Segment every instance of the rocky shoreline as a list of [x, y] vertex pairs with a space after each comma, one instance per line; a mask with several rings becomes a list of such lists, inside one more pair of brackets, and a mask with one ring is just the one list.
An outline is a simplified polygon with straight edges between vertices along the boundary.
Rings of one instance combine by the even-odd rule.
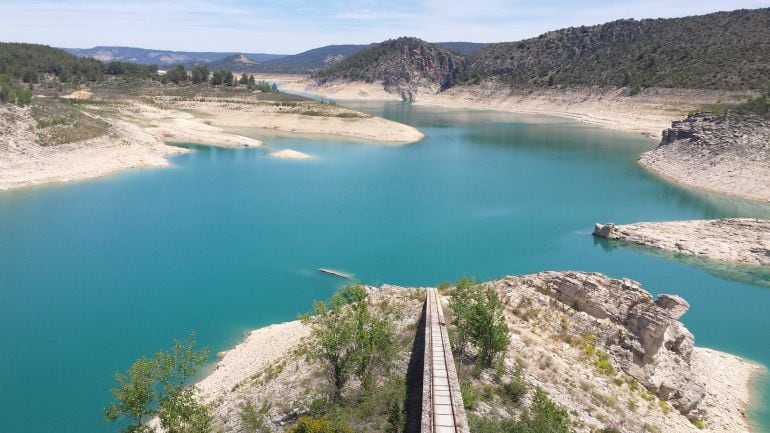
[[[728, 433], [752, 432], [745, 414], [750, 403], [751, 381], [765, 369], [732, 355], [694, 346], [694, 336], [677, 320], [690, 307], [684, 299], [671, 295], [660, 295], [656, 300], [634, 280], [612, 279], [600, 274], [580, 272], [543, 272], [535, 275], [505, 277], [488, 283], [503, 300], [510, 330], [511, 346], [503, 361], [507, 370], [523, 368], [523, 378], [530, 387], [541, 387], [560, 405], [571, 413], [575, 432], [587, 433], [611, 426], [623, 432], [655, 431], [694, 433], [700, 431]], [[311, 344], [308, 327], [296, 321], [254, 330], [243, 343], [224, 353], [212, 373], [199, 384], [201, 398], [215, 407], [217, 427], [226, 432], [241, 431], [240, 413], [245, 405], [263, 409], [269, 431], [282, 432], [291, 421], [306, 411], [322, 380], [321, 367], [305, 356]], [[367, 288], [373, 303], [386, 301], [397, 306], [403, 315], [397, 329], [408, 329], [419, 318], [423, 289], [390, 286]], [[485, 417], [511, 417], [519, 414], [501, 413], [494, 405], [483, 402], [469, 413]], [[474, 386], [482, 388], [494, 379], [481, 374]]]
[[661, 141], [657, 148], [641, 155], [639, 161], [642, 166], [666, 178], [691, 187], [770, 203], [770, 120], [752, 114], [719, 116], [706, 112], [692, 114], [682, 120], [674, 121], [670, 128], [663, 131]]
[[724, 218], [726, 219], [659, 222], [644, 222], [626, 225], [604, 224], [596, 224], [593, 233], [596, 236], [613, 240], [620, 240], [682, 254], [696, 256], [714, 260], [770, 267], [770, 220], [739, 218]]

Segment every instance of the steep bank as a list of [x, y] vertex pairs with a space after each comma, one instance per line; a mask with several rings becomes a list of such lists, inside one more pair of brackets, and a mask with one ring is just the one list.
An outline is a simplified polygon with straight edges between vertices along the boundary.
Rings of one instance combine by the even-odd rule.
[[646, 168], [667, 178], [691, 187], [762, 201], [770, 202], [770, 120], [756, 115], [728, 116], [717, 116], [710, 113], [696, 113], [683, 120], [675, 121], [662, 134], [663, 138], [657, 148], [640, 156], [640, 164]]
[[[575, 272], [544, 272], [521, 277], [511, 276], [486, 283], [496, 290], [504, 302], [511, 343], [505, 358], [503, 376], [508, 377], [519, 367], [523, 369], [523, 378], [529, 388], [540, 387], [571, 414], [574, 431], [587, 433], [611, 426], [623, 432], [655, 431], [694, 433], [700, 431], [696, 424], [708, 432], [750, 432], [751, 428], [745, 416], [750, 394], [750, 382], [764, 369], [732, 355], [695, 347], [693, 335], [677, 320], [690, 306], [677, 296], [663, 295], [654, 299], [634, 281], [611, 279], [599, 274]], [[261, 414], [266, 426], [273, 431], [283, 431], [298, 416], [309, 411], [313, 398], [321, 393], [323, 383], [321, 366], [304, 356], [312, 347], [308, 329], [297, 321], [252, 331], [245, 341], [223, 355], [216, 368], [200, 385], [203, 400], [214, 404], [217, 423], [225, 432], [241, 431], [243, 420], [241, 414], [246, 406], [265, 409]], [[424, 294], [422, 290], [384, 286], [367, 290], [375, 303], [389, 299], [405, 315], [396, 327], [405, 331], [417, 321]], [[528, 396], [514, 412], [509, 412], [493, 397], [483, 400], [470, 412], [474, 415], [491, 418], [515, 418], [530, 402]], [[491, 372], [472, 380], [471, 385], [481, 395], [495, 380]]]
[[646, 222], [624, 225], [604, 224], [596, 224], [593, 235], [613, 240], [622, 240], [659, 249], [716, 260], [763, 266], [770, 266], [770, 220], [737, 218], [726, 219], [662, 222]]
[[[516, 89], [497, 81], [489, 81], [481, 84], [456, 86], [440, 92], [415, 92], [413, 102], [417, 105], [459, 109], [491, 110], [515, 113], [551, 115], [569, 118], [586, 123], [617, 130], [640, 133], [654, 140], [660, 140], [662, 130], [691, 111], [720, 100], [726, 103], [741, 103], [755, 92], [689, 89], [648, 88], [631, 97], [629, 88], [576, 87], [568, 88]], [[335, 81], [320, 83], [310, 78], [290, 80], [282, 84], [282, 88], [290, 92], [309, 94], [324, 98], [344, 100], [397, 101], [402, 99], [401, 94], [389, 92], [380, 84], [355, 81]]]

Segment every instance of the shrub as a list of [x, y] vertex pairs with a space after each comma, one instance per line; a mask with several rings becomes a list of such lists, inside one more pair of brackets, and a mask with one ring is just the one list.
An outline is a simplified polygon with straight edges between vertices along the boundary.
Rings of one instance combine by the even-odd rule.
[[478, 401], [478, 396], [474, 387], [471, 382], [464, 382], [461, 386], [461, 393], [464, 407], [469, 410], [473, 410], [477, 407]]
[[530, 411], [528, 423], [533, 433], [569, 433], [570, 429], [570, 422], [568, 413], [554, 403], [542, 389], [537, 388]]
[[296, 424], [288, 429], [286, 433], [353, 433], [353, 430], [351, 426], [343, 421], [332, 421], [324, 417], [314, 418], [304, 416], [299, 418]]
[[511, 381], [502, 385], [501, 390], [501, 395], [505, 398], [511, 402], [516, 404], [520, 403], [524, 396], [526, 395], [527, 391], [526, 385], [523, 380], [518, 374]]
[[241, 410], [239, 414], [243, 430], [248, 433], [260, 433], [265, 431], [264, 415], [267, 412], [268, 406], [264, 406], [258, 411], [253, 404], [247, 403]]

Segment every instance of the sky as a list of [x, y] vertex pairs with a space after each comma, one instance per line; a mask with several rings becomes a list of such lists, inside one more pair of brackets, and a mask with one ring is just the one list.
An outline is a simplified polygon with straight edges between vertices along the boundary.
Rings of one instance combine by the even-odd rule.
[[770, 0], [608, 0], [586, 1], [554, 0], [527, 1], [519, 0], [266, 0], [258, 1], [236, 0], [193, 0], [185, 1], [137, 0], [28, 0], [14, 1], [0, 0], [0, 41], [40, 43], [59, 47], [88, 48], [99, 45], [111, 45], [189, 51], [215, 51], [290, 54], [330, 44], [367, 44], [401, 36], [414, 36], [433, 42], [456, 41], [487, 42], [513, 41], [536, 36], [547, 31], [572, 26], [597, 24], [623, 18], [658, 18], [687, 16], [732, 9], [770, 7]]

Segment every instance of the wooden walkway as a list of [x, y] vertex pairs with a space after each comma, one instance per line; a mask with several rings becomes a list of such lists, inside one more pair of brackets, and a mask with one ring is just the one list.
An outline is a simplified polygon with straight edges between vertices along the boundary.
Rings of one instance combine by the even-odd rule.
[[421, 433], [469, 433], [468, 423], [462, 401], [459, 382], [452, 354], [440, 300], [437, 293], [436, 289], [431, 288], [427, 290], [425, 305], [425, 342], [423, 376], [423, 397], [422, 426]]

